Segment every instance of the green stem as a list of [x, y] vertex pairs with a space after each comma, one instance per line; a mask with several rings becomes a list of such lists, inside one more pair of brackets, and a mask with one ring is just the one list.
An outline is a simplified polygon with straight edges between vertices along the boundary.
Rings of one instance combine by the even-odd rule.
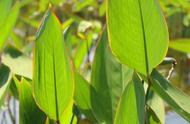
[[71, 124], [73, 124], [74, 117], [74, 113], [73, 112], [72, 117], [70, 123]]
[[145, 97], [145, 122], [143, 123], [148, 124], [148, 119], [147, 121], [148, 117], [147, 114], [148, 116], [148, 111], [149, 107], [147, 103], [148, 99], [148, 96], [150, 92], [151, 85], [151, 81], [149, 76], [147, 76], [148, 82], [148, 86]]

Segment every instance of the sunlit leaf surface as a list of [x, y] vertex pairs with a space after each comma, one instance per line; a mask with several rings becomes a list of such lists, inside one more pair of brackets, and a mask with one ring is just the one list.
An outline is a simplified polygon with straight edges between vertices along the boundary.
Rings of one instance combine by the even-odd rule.
[[67, 53], [65, 46], [65, 42], [63, 40], [63, 36], [60, 23], [59, 22], [55, 15], [50, 11], [49, 10], [46, 14], [41, 26], [38, 31], [35, 43], [34, 60], [34, 85], [33, 89], [35, 98], [37, 103], [40, 107], [50, 118], [55, 120], [59, 120], [61, 116], [67, 108], [72, 102], [73, 94], [73, 74], [71, 64], [69, 59]]
[[158, 1], [154, 0], [118, 0], [120, 1], [114, 0], [107, 0], [107, 20], [109, 40], [110, 45], [112, 50], [114, 54], [122, 63], [127, 65], [132, 68], [145, 75], [150, 74], [153, 68], [157, 66], [162, 61], [166, 54], [168, 47], [168, 33], [165, 21], [160, 9]]

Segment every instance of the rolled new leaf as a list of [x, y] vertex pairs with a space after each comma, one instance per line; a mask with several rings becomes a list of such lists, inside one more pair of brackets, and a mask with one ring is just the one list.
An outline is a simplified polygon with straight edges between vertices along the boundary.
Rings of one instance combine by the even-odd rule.
[[123, 63], [145, 75], [149, 75], [154, 67], [161, 63], [166, 54], [168, 47], [168, 33], [166, 24], [163, 16], [160, 9], [159, 5], [156, 0], [118, 0], [120, 1], [114, 0], [107, 0], [107, 22], [109, 39], [109, 43], [113, 52], [118, 59]]
[[34, 78], [33, 76], [34, 83], [33, 87], [34, 95], [36, 101], [40, 108], [52, 119], [56, 120], [60, 120], [60, 118], [63, 113], [72, 102], [73, 94], [73, 74], [71, 64], [69, 58], [67, 54], [65, 43], [63, 40], [63, 36], [60, 23], [56, 16], [50, 11], [49, 10], [46, 14], [41, 26], [40, 27], [37, 33], [36, 42], [35, 41], [34, 60]]

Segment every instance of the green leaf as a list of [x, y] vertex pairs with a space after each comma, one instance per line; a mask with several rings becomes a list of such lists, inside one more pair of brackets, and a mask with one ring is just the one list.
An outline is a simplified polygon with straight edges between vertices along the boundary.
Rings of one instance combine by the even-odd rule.
[[20, 124], [41, 124], [45, 123], [46, 119], [46, 117], [45, 113], [42, 112], [38, 107], [35, 102], [33, 98], [32, 91], [31, 81], [25, 80], [27, 79], [22, 78], [20, 83], [18, 80], [17, 80], [19, 92], [19, 120]]
[[11, 79], [12, 75], [8, 67], [2, 64], [0, 66], [0, 107], [3, 105], [5, 97], [6, 96], [9, 89], [10, 83], [11, 83]]
[[128, 82], [132, 79], [133, 72], [134, 71], [125, 66], [120, 64], [113, 56], [110, 51], [107, 39], [107, 35], [106, 32], [104, 32], [96, 50], [92, 67], [92, 70], [91, 83], [95, 91], [91, 90], [91, 99], [92, 109], [94, 113], [96, 118], [99, 122], [100, 123], [113, 123], [114, 118], [117, 104], [118, 104], [119, 100], [118, 100], [121, 96]]
[[8, 15], [10, 11], [12, 3], [12, 0], [0, 0], [0, 10], [1, 14], [0, 19], [0, 28], [1, 26], [6, 19], [6, 18]]
[[75, 12], [78, 12], [82, 10], [82, 9], [95, 3], [97, 3], [93, 0], [85, 0], [81, 1], [75, 0], [75, 4], [73, 8], [74, 13]]
[[96, 120], [93, 114], [91, 104], [91, 91], [89, 90], [93, 90], [91, 85], [82, 77], [79, 73], [75, 72], [75, 93], [74, 97], [75, 103], [80, 112], [86, 116], [86, 117], [92, 121], [96, 122]]
[[9, 77], [10, 70], [6, 65], [2, 64], [0, 64], [0, 87], [4, 85], [8, 79]]
[[[67, 108], [66, 110], [62, 115], [60, 119], [60, 124], [77, 124], [77, 119], [73, 114], [73, 104], [70, 104]], [[45, 124], [55, 124], [55, 121], [48, 118], [47, 119]], [[71, 121], [73, 118], [73, 123], [71, 123]]]
[[17, 20], [18, 14], [19, 14], [20, 4], [18, 3], [16, 3], [12, 8], [9, 13], [7, 17], [2, 24], [1, 26], [0, 24], [0, 35], [1, 33], [0, 38], [0, 51], [2, 51], [2, 47], [3, 48], [6, 41], [9, 35], [9, 34], [12, 30], [15, 25], [15, 24]]
[[145, 95], [143, 86], [141, 81], [138, 76], [134, 73], [133, 79], [127, 86], [124, 91], [119, 103], [117, 107], [116, 115], [115, 119], [114, 124], [144, 124], [144, 120], [145, 106]]
[[[19, 81], [17, 81], [17, 77], [14, 75], [13, 74], [10, 86], [10, 90], [11, 94], [15, 99], [19, 100], [19, 86], [18, 85], [20, 84], [16, 83]], [[15, 82], [15, 80], [16, 80], [16, 81]]]
[[[60, 122], [61, 124], [70, 124], [71, 121], [72, 120], [72, 117], [73, 117], [73, 124], [76, 124], [77, 121], [77, 118], [73, 115], [73, 103], [72, 103], [66, 108], [66, 111], [61, 115]], [[74, 116], [74, 117], [73, 116]]]
[[154, 67], [161, 63], [166, 54], [168, 47], [168, 33], [165, 21], [160, 9], [159, 5], [156, 0], [146, 0], [148, 1], [140, 0], [122, 0], [118, 1], [114, 0], [107, 0], [107, 20], [109, 40], [110, 45], [112, 50], [114, 54], [122, 63], [127, 65], [132, 68], [145, 75], [149, 75]]
[[164, 124], [165, 122], [165, 108], [163, 100], [154, 92], [150, 89], [150, 91], [148, 97], [147, 103], [149, 107], [149, 109], [150, 109], [152, 110], [148, 110], [147, 114], [149, 115], [149, 120], [150, 124]]
[[169, 45], [169, 47], [175, 50], [186, 53], [190, 53], [190, 39], [176, 39], [178, 40], [171, 41]]
[[90, 93], [90, 84], [88, 84], [88, 83], [81, 75], [76, 72], [75, 75], [75, 93], [74, 98], [77, 106], [81, 108], [82, 109], [86, 110], [91, 109]]
[[56, 17], [50, 10], [46, 14], [43, 22], [37, 33], [37, 38], [35, 43], [34, 58], [34, 86], [33, 88], [36, 101], [40, 107], [50, 118], [55, 120], [59, 120], [61, 116], [69, 105], [72, 103], [73, 93], [73, 73], [70, 61], [65, 47], [65, 43], [63, 39], [63, 35], [62, 33], [61, 26], [58, 19]]
[[172, 107], [174, 111], [175, 111], [184, 118], [188, 121], [190, 122], [190, 97], [179, 90], [173, 86], [172, 87], [171, 83], [167, 80], [160, 74], [155, 70], [154, 70], [151, 75], [152, 87], [154, 89], [156, 93], [158, 93], [161, 98], [168, 103], [168, 105]]
[[2, 63], [9, 67], [12, 73], [15, 74], [26, 77], [27, 78], [32, 79], [32, 59], [26, 56], [21, 52], [19, 51], [15, 48], [11, 46], [8, 46], [5, 50], [5, 51], [2, 55]]
[[150, 124], [164, 124], [166, 123], [161, 123], [159, 119], [158, 118], [158, 117], [155, 112], [151, 109], [148, 109], [147, 112], [147, 116], [148, 120], [147, 123]]

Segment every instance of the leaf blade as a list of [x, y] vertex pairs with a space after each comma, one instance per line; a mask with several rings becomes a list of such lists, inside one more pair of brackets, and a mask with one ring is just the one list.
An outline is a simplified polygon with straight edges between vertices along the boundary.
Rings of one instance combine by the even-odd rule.
[[37, 33], [37, 38], [35, 43], [34, 64], [34, 84], [33, 88], [35, 99], [44, 112], [52, 119], [57, 120], [59, 120], [62, 114], [71, 103], [72, 102], [73, 94], [73, 74], [71, 64], [68, 56], [66, 51], [65, 44], [63, 40], [63, 37], [60, 24], [58, 20], [54, 14], [50, 11], [48, 11], [42, 24], [40, 28]]
[[32, 83], [23, 78], [22, 79], [20, 83], [17, 79], [14, 79], [15, 81], [18, 85], [17, 84], [19, 91], [19, 120], [20, 124], [35, 124], [33, 123], [40, 124], [45, 123], [46, 117], [45, 113], [42, 112], [38, 107], [33, 98], [32, 91]]
[[111, 53], [109, 46], [108, 47], [107, 35], [106, 31], [104, 32], [103, 32], [102, 36], [95, 53], [94, 60], [92, 65], [92, 69], [91, 82], [92, 86], [91, 95], [91, 101], [92, 109], [96, 118], [99, 122], [100, 123], [113, 123], [114, 118], [116, 109], [116, 107], [119, 101], [118, 98], [120, 98], [125, 88], [128, 83], [132, 78], [133, 72], [133, 70], [121, 64], [115, 59]]
[[123, 93], [119, 103], [117, 107], [116, 116], [114, 122], [114, 124], [132, 124], [130, 123], [137, 124], [144, 124], [144, 120], [145, 106], [145, 95], [144, 91], [143, 86], [139, 78], [136, 74], [134, 74], [133, 79], [127, 86], [125, 89], [124, 93]]
[[168, 105], [172, 107], [175, 111], [188, 121], [190, 122], [190, 103], [187, 101], [190, 101], [190, 97], [179, 90], [171, 85], [164, 77], [155, 70], [152, 73], [151, 77], [152, 85], [153, 90], [156, 91], [161, 98], [168, 103]]
[[171, 41], [169, 45], [169, 47], [175, 50], [186, 53], [190, 53], [190, 39], [176, 39], [178, 40]]
[[[141, 0], [120, 0], [122, 1], [107, 0], [107, 23], [108, 27], [109, 43], [113, 53], [122, 63], [127, 65], [132, 68], [145, 75], [149, 75], [154, 67], [156, 67], [162, 60], [165, 56], [168, 48], [168, 33], [164, 19], [157, 2], [154, 0], [145, 1]], [[151, 7], [151, 11], [149, 10]]]

